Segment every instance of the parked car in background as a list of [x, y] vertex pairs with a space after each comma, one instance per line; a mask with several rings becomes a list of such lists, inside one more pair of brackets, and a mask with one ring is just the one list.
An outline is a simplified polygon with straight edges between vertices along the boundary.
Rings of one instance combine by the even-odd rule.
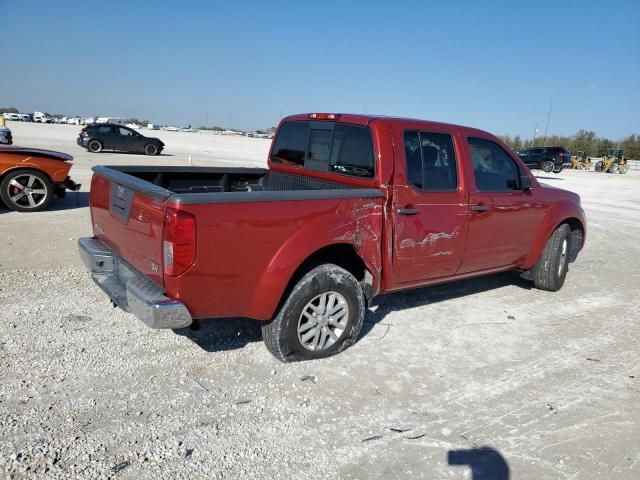
[[94, 167], [90, 197], [93, 237], [79, 240], [80, 255], [95, 281], [117, 306], [131, 312], [152, 328], [180, 328], [190, 325], [193, 319], [244, 317], [262, 321], [263, 339], [270, 352], [282, 362], [324, 357], [340, 352], [357, 341], [368, 303], [375, 295], [515, 269], [541, 290], [556, 291], [562, 287], [569, 267], [583, 247], [587, 227], [578, 194], [539, 183], [519, 157], [495, 136], [473, 128], [412, 119], [319, 113], [289, 116], [281, 122], [268, 156], [268, 169], [152, 166]]
[[80, 125], [84, 124], [84, 120], [82, 117], [78, 116], [68, 117], [66, 123], [72, 125]]
[[565, 166], [571, 166], [571, 155], [570, 151], [563, 147], [547, 146], [549, 147], [537, 147], [521, 150], [517, 150], [518, 154], [530, 169], [538, 169], [548, 173], [552, 172], [556, 173], [560, 173]]
[[25, 122], [31, 122], [32, 120], [31, 116], [28, 114], [19, 114], [20, 120], [20, 121]]
[[153, 137], [147, 137], [132, 129], [125, 126], [107, 123], [94, 123], [83, 128], [80, 133], [77, 140], [77, 144], [91, 152], [98, 153], [104, 150], [112, 150], [135, 153], [143, 153], [147, 155], [156, 155], [162, 152], [165, 145], [160, 139]]
[[64, 153], [39, 149], [16, 147], [1, 147], [0, 152], [0, 199], [9, 209], [22, 212], [35, 212], [45, 209], [50, 203], [54, 196], [64, 197], [66, 190], [78, 191], [81, 186], [70, 179], [69, 172], [72, 166], [73, 157]]
[[53, 120], [41, 112], [34, 112], [33, 117], [33, 121], [37, 123], [51, 123], [54, 121]]
[[12, 121], [20, 121], [20, 114], [16, 113], [4, 113], [3, 115], [5, 119], [5, 120]]
[[8, 127], [4, 126], [0, 126], [0, 144], [3, 144], [12, 145], [13, 141], [11, 130]]

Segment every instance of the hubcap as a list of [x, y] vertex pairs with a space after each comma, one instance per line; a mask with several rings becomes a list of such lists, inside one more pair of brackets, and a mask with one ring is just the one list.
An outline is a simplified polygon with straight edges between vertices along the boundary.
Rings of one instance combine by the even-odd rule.
[[298, 339], [304, 348], [311, 351], [318, 351], [325, 350], [331, 347], [343, 336], [346, 329], [349, 317], [349, 307], [345, 297], [341, 293], [330, 291], [316, 296], [304, 307], [299, 319], [297, 327]]
[[562, 244], [561, 253], [558, 270], [558, 276], [561, 276], [564, 267], [566, 262], [567, 250], [567, 240], [565, 239]]
[[37, 176], [25, 174], [13, 178], [8, 186], [8, 195], [10, 200], [16, 205], [25, 208], [35, 208], [41, 205], [46, 200], [47, 194], [47, 190], [45, 185]]

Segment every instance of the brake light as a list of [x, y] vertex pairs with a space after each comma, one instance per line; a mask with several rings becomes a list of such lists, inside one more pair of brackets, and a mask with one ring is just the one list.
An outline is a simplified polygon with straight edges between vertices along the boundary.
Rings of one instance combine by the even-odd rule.
[[559, 155], [561, 157], [563, 157], [567, 155], [565, 152], [560, 152]]
[[308, 118], [312, 119], [321, 120], [337, 120], [340, 116], [336, 114], [324, 113], [312, 113], [310, 114], [309, 114]]
[[194, 264], [196, 256], [196, 220], [194, 216], [188, 213], [170, 208], [166, 208], [164, 219], [163, 240], [163, 252], [164, 274], [170, 276], [178, 276], [184, 273]]
[[88, 136], [88, 134], [86, 130], [82, 130], [80, 133], [81, 138], [82, 137], [84, 137]]

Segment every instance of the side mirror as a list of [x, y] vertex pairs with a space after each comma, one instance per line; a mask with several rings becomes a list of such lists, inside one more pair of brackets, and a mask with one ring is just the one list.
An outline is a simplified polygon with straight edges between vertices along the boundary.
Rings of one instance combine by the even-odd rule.
[[530, 178], [526, 175], [522, 175], [520, 178], [521, 190], [525, 192], [526, 192], [530, 191], [532, 187], [532, 183]]

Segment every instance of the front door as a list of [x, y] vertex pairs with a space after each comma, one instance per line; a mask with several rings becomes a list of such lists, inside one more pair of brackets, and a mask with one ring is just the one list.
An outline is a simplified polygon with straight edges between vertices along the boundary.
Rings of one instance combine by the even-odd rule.
[[467, 212], [462, 177], [459, 166], [460, 155], [456, 152], [452, 135], [446, 131], [424, 131], [418, 129], [392, 131], [393, 138], [402, 138], [402, 143], [396, 142], [394, 149], [396, 165], [393, 191], [392, 214], [394, 228], [393, 251], [393, 288], [409, 284], [416, 284], [433, 279], [454, 275], [460, 265], [464, 250], [467, 232], [466, 219]]
[[538, 205], [530, 191], [523, 191], [520, 187], [522, 175], [527, 175], [523, 167], [497, 143], [483, 138], [467, 138], [470, 158], [467, 163], [473, 170], [475, 184], [471, 186], [469, 197], [469, 230], [464, 259], [459, 274], [514, 265], [523, 261], [528, 254], [544, 212]]

